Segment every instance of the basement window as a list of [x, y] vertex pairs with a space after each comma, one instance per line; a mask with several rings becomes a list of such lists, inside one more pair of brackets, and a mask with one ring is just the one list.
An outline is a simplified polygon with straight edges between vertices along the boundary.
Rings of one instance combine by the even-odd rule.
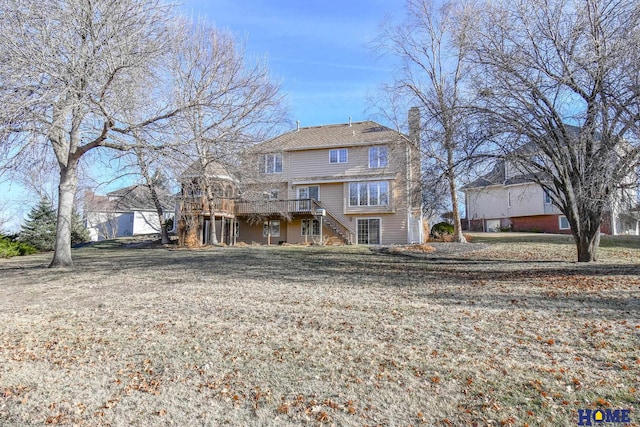
[[278, 220], [273, 220], [271, 221], [267, 221], [264, 223], [263, 230], [263, 237], [268, 237], [269, 235], [272, 237], [280, 237], [280, 221]]
[[301, 236], [320, 236], [320, 222], [315, 219], [302, 219], [302, 225]]
[[568, 230], [570, 229], [570, 225], [566, 216], [559, 216], [559, 229], [562, 230]]

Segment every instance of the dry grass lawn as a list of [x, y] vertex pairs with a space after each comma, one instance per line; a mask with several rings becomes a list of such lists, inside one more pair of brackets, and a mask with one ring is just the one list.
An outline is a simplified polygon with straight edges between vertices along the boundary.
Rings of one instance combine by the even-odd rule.
[[427, 426], [576, 426], [578, 408], [631, 409], [631, 425], [640, 426], [640, 240], [604, 241], [600, 261], [589, 266], [573, 263], [574, 248], [566, 238], [544, 240], [478, 236], [469, 253], [448, 252], [434, 243], [435, 251], [382, 251], [359, 247], [245, 247], [187, 251], [121, 248], [106, 244], [75, 250], [75, 271], [48, 270], [46, 255], [0, 260], [0, 425], [169, 426], [268, 425]]

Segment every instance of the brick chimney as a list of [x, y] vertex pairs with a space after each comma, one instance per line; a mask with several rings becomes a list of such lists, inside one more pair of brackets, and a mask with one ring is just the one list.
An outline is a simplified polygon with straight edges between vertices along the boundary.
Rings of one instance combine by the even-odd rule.
[[409, 136], [410, 140], [414, 142], [418, 147], [420, 144], [421, 120], [420, 115], [420, 111], [418, 107], [410, 107], [408, 114]]

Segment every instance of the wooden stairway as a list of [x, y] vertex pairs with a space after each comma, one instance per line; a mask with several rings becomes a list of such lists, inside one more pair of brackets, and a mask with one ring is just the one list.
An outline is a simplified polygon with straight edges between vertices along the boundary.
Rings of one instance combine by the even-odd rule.
[[321, 202], [313, 200], [314, 205], [316, 209], [324, 209], [327, 215], [323, 217], [323, 225], [329, 229], [334, 235], [338, 236], [341, 241], [345, 244], [349, 245], [354, 244], [354, 233], [341, 221], [329, 210], [324, 207]]

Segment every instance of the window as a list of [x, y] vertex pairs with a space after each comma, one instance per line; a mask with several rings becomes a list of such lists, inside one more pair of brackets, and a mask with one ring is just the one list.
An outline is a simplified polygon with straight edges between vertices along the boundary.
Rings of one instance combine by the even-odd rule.
[[330, 159], [330, 163], [347, 163], [348, 159], [347, 149], [345, 148], [341, 148], [343, 149], [334, 149], [330, 150], [330, 154], [329, 155]]
[[544, 190], [544, 201], [545, 205], [549, 205], [552, 204], [551, 196], [547, 190]]
[[511, 193], [509, 190], [508, 195], [508, 208], [511, 208], [512, 206], [511, 197]]
[[367, 182], [351, 183], [349, 186], [349, 206], [388, 206], [389, 202], [389, 183], [386, 181], [381, 181], [377, 182]]
[[263, 237], [268, 237], [269, 235], [272, 237], [279, 237], [280, 235], [280, 221], [278, 220], [273, 220], [271, 221], [266, 221], [263, 226]]
[[282, 173], [282, 153], [276, 153], [274, 154], [265, 154], [263, 158], [262, 172], [266, 174]]
[[269, 190], [265, 195], [268, 201], [269, 200], [279, 200], [279, 195], [280, 191], [276, 189], [272, 189], [274, 190]]
[[297, 191], [298, 193], [298, 198], [301, 199], [313, 199], [317, 201], [319, 200], [319, 188], [318, 184], [313, 186], [303, 187], [298, 187]]
[[358, 244], [381, 244], [381, 219], [357, 219], [357, 240]]
[[559, 219], [559, 229], [562, 230], [566, 230], [570, 229], [570, 225], [566, 216], [560, 216]]
[[375, 147], [369, 147], [369, 168], [380, 168], [388, 166], [388, 151], [386, 146], [379, 146]]
[[303, 199], [298, 201], [298, 209], [301, 211], [307, 211], [311, 209], [311, 203], [308, 199], [313, 199], [317, 201], [319, 200], [319, 186], [315, 185], [317, 186], [298, 187], [297, 191], [298, 195], [298, 199]]
[[301, 236], [320, 236], [320, 222], [315, 219], [302, 219], [302, 227]]

